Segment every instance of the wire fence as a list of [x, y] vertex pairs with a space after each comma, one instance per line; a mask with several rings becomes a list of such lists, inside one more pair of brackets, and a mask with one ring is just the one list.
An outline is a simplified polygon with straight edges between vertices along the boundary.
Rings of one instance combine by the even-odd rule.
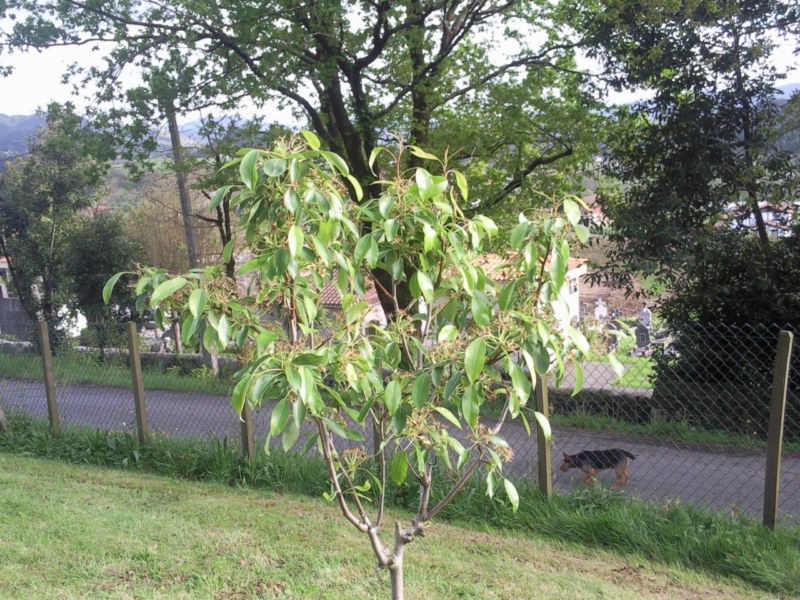
[[[789, 326], [753, 327], [686, 325], [616, 352], [626, 368], [622, 376], [601, 360], [583, 365], [583, 390], [573, 395], [574, 373], [568, 373], [559, 386], [549, 385], [550, 420], [553, 426], [552, 473], [555, 490], [566, 491], [584, 486], [585, 473], [578, 469], [559, 470], [564, 454], [619, 448], [635, 456], [628, 467], [630, 477], [624, 492], [649, 501], [684, 502], [759, 516], [763, 508], [768, 421], [778, 331], [799, 331]], [[147, 419], [150, 431], [169, 436], [242, 440], [242, 422], [230, 404], [232, 363], [223, 364], [221, 377], [215, 376], [199, 355], [142, 352], [141, 359]], [[127, 350], [111, 349], [101, 354], [97, 349], [65, 346], [52, 357], [53, 380], [61, 424], [137, 432], [134, 390]], [[18, 410], [46, 419], [48, 406], [42, 356], [36, 341], [2, 339], [0, 343], [0, 407], [8, 414]], [[794, 352], [790, 376], [781, 469], [779, 513], [783, 522], [797, 522], [800, 508], [800, 352]], [[515, 454], [506, 470], [516, 476], [537, 479], [540, 460], [535, 431], [531, 437], [523, 426], [512, 422], [503, 431]], [[252, 437], [262, 443], [269, 429], [272, 406], [264, 406], [252, 415]], [[613, 468], [596, 473], [598, 484], [609, 487], [616, 481]], [[302, 448], [303, 435], [295, 447]]]

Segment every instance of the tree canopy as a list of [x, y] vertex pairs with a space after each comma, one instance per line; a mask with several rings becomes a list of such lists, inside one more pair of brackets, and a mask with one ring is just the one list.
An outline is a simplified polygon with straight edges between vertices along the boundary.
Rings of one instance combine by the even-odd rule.
[[[570, 156], [585, 158], [590, 98], [579, 91], [581, 79], [574, 66], [574, 44], [567, 39], [560, 14], [550, 3], [518, 0], [432, 0], [368, 1], [318, 0], [307, 2], [232, 0], [224, 3], [180, 0], [166, 4], [151, 0], [100, 3], [70, 0], [8, 0], [3, 15], [16, 15], [17, 21], [5, 42], [10, 50], [74, 44], [109, 45], [105, 67], [84, 69], [76, 65], [73, 74], [99, 84], [102, 99], [129, 118], [133, 114], [124, 107], [137, 105], [139, 114], [174, 100], [177, 111], [185, 111], [211, 105], [231, 109], [245, 100], [263, 108], [271, 101], [293, 109], [314, 130], [328, 148], [344, 157], [369, 198], [374, 192], [368, 187], [375, 179], [367, 160], [380, 140], [391, 133], [435, 150], [450, 146], [451, 152], [471, 162], [472, 171], [484, 170], [491, 185], [486, 194], [475, 195], [489, 207], [523, 187], [532, 174]], [[144, 84], [127, 90], [117, 85], [126, 70], [140, 71]], [[142, 129], [146, 121], [128, 121], [128, 128]]]

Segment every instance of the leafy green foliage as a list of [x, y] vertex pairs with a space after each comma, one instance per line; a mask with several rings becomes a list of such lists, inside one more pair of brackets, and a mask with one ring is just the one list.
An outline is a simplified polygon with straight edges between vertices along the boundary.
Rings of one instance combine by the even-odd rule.
[[[532, 221], [521, 215], [513, 235], [514, 247], [502, 256], [482, 257], [484, 241], [498, 232], [495, 223], [483, 216], [467, 219], [457, 201], [467, 182], [441, 161], [442, 176], [419, 166], [382, 183], [381, 194], [355, 205], [349, 168], [340, 157], [322, 149], [315, 135], [305, 131], [303, 138], [278, 144], [273, 150], [245, 149], [226, 168], [238, 170], [242, 185], [230, 189], [230, 206], [239, 216], [239, 230], [251, 258], [239, 270], [248, 283], [244, 294], [215, 267], [171, 277], [160, 269], [142, 269], [136, 289], [138, 309], [152, 308], [159, 323], [179, 314], [182, 336], [187, 340], [201, 335], [205, 348], [223, 350], [233, 344], [242, 362], [232, 399], [235, 409], [277, 400], [270, 424], [270, 436], [281, 437], [284, 450], [298, 442], [304, 424], [311, 424], [305, 448], [317, 447], [329, 466], [333, 497], [352, 524], [365, 534], [382, 525], [384, 493], [390, 482], [415, 481], [421, 490], [418, 516], [399, 538], [401, 546], [411, 540], [448, 502], [428, 506], [435, 464], [442, 463], [459, 474], [454, 492], [484, 464], [489, 495], [500, 482], [513, 506], [520, 502], [515, 488], [503, 475], [503, 464], [513, 454], [500, 432], [507, 418], [518, 418], [538, 377], [552, 371], [560, 382], [566, 358], [579, 356], [589, 345], [575, 329], [559, 326], [553, 314], [565, 279], [575, 210], [562, 217], [559, 202]], [[395, 305], [392, 320], [370, 320], [368, 291], [374, 285]], [[381, 492], [377, 518], [373, 521], [363, 506], [362, 495], [375, 485]], [[376, 431], [375, 447], [343, 452], [337, 441], [364, 442], [369, 431]], [[330, 311], [321, 301], [325, 287], [339, 295], [341, 310]], [[381, 548], [375, 551], [382, 566], [393, 566], [402, 556]], [[490, 405], [502, 407], [499, 419], [481, 420]], [[500, 276], [516, 290], [498, 302], [504, 284], [496, 279]], [[411, 299], [404, 303], [396, 288], [407, 281]], [[451, 435], [450, 422], [467, 432], [464, 439]], [[378, 475], [363, 466], [368, 458], [379, 464]], [[547, 438], [550, 429], [542, 415], [536, 415]], [[394, 162], [400, 165], [405, 148], [400, 147]], [[411, 146], [418, 157], [427, 154]], [[512, 374], [503, 376], [503, 364]]]
[[[68, 240], [73, 233], [77, 212], [90, 206], [95, 199], [96, 186], [101, 182], [111, 156], [107, 135], [84, 125], [72, 106], [51, 104], [45, 116], [47, 125], [31, 142], [29, 154], [11, 163], [0, 178], [0, 250], [9, 263], [12, 283], [29, 317], [34, 321], [40, 317], [56, 326], [61, 322], [60, 308], [69, 301]], [[58, 347], [58, 338], [54, 337], [54, 346]]]

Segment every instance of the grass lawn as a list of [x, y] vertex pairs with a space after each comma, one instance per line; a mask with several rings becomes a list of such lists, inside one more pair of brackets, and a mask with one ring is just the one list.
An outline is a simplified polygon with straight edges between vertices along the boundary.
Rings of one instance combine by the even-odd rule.
[[[240, 489], [93, 467], [82, 467], [0, 453], [0, 598], [343, 598], [389, 598], [388, 575], [378, 572], [366, 540], [345, 522], [334, 506], [317, 499], [258, 490]], [[678, 567], [672, 569], [634, 557], [621, 558], [608, 552], [474, 527], [437, 524], [426, 538], [411, 544], [406, 555], [406, 590], [408, 599], [494, 598], [611, 599], [779, 598], [731, 581], [716, 580]]]
[[[72, 384], [84, 384], [132, 388], [132, 376], [125, 359], [111, 358], [104, 364], [99, 363], [95, 356], [83, 355], [68, 352], [52, 357], [54, 375], [57, 385]], [[199, 377], [192, 374], [182, 374], [168, 370], [143, 369], [144, 385], [146, 389], [182, 392], [194, 392], [201, 391], [208, 394], [229, 395], [232, 388], [231, 381], [213, 377], [202, 369], [195, 369]], [[28, 379], [41, 381], [43, 376], [41, 359], [38, 355], [30, 353], [13, 354], [9, 353], [0, 353], [0, 378]]]

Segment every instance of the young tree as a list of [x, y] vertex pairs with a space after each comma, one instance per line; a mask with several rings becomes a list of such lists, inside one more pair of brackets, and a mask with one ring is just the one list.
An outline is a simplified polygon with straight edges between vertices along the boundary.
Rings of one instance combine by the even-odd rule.
[[106, 136], [87, 127], [70, 104], [62, 106], [51, 104], [45, 116], [47, 125], [31, 142], [29, 153], [13, 162], [0, 177], [0, 250], [8, 261], [12, 282], [29, 319], [42, 319], [55, 326], [61, 322], [59, 311], [68, 299], [66, 264], [67, 238], [77, 213], [91, 205], [107, 168], [111, 151]]
[[[270, 151], [245, 150], [227, 168], [238, 168], [241, 184], [220, 189], [212, 198], [212, 206], [229, 196], [252, 258], [240, 271], [251, 281], [243, 294], [218, 267], [196, 270], [173, 279], [160, 269], [142, 269], [137, 286], [140, 307], [150, 306], [162, 321], [175, 311], [181, 313], [181, 332], [186, 340], [200, 333], [207, 348], [237, 347], [242, 366], [232, 396], [234, 407], [272, 405], [269, 436], [280, 437], [286, 451], [305, 436], [305, 452], [315, 447], [327, 464], [331, 493], [345, 518], [368, 539], [380, 567], [390, 572], [393, 598], [403, 598], [403, 561], [408, 544], [417, 539], [466, 482], [482, 468], [490, 496], [501, 484], [514, 509], [519, 502], [516, 490], [502, 468], [514, 453], [501, 434], [507, 420], [520, 418], [537, 380], [551, 370], [560, 380], [566, 361], [573, 361], [580, 382], [579, 353], [589, 350], [586, 340], [573, 327], [556, 322], [552, 306], [561, 302], [573, 232], [585, 240], [577, 202], [569, 199], [541, 211], [533, 220], [521, 215], [510, 237], [513, 246], [496, 270], [479, 266], [484, 240], [498, 233], [494, 222], [483, 216], [467, 219], [458, 202], [470, 198], [465, 176], [416, 146], [401, 146], [396, 155], [379, 149], [367, 160], [371, 167], [384, 158], [381, 193], [359, 205], [350, 201], [346, 181], [361, 199], [361, 188], [343, 158], [322, 148], [316, 135], [304, 131], [305, 144], [293, 140]], [[364, 321], [370, 308], [365, 295], [374, 270], [384, 271], [396, 282], [407, 282], [412, 300], [404, 303], [394, 286], [382, 291], [394, 302], [395, 318], [385, 326]], [[410, 524], [395, 523], [393, 540], [384, 539], [387, 487], [408, 481], [419, 487], [419, 504]], [[333, 285], [341, 297], [341, 311], [327, 311], [320, 300], [324, 286]], [[432, 166], [403, 171], [405, 152]], [[280, 324], [263, 316], [278, 305], [284, 314]], [[536, 413], [542, 435], [549, 436], [548, 421]], [[104, 293], [107, 300], [121, 273], [109, 280]], [[434, 503], [434, 485], [449, 485]]]

